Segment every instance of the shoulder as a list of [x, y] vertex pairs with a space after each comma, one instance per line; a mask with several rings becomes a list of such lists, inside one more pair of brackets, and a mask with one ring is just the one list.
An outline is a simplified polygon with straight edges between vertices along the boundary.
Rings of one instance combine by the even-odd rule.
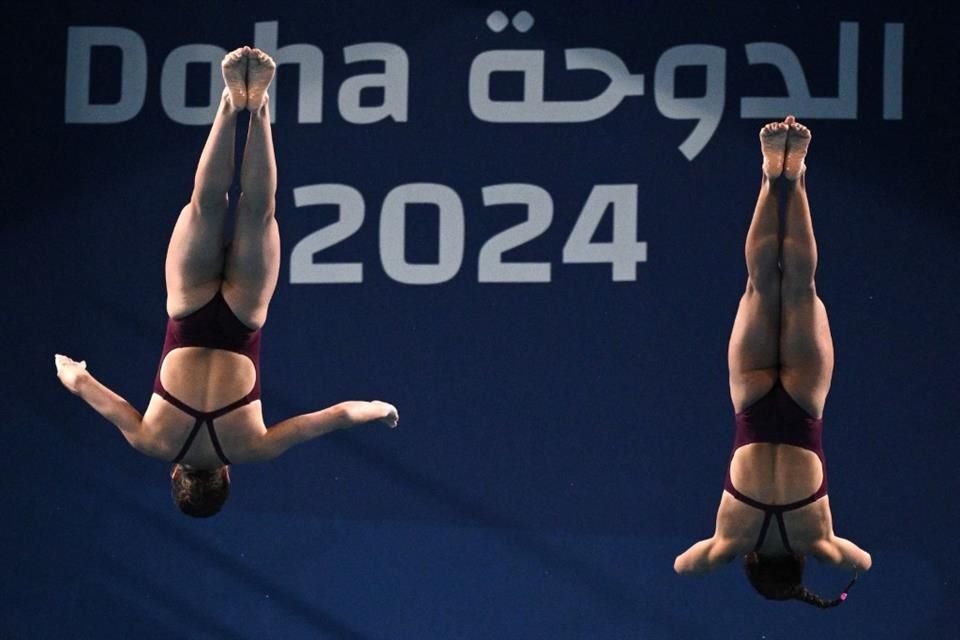
[[850, 540], [831, 534], [831, 535], [811, 545], [809, 551], [817, 560], [829, 564], [865, 572], [872, 567], [872, 558], [869, 552], [861, 548]]
[[716, 527], [717, 535], [726, 540], [735, 541], [737, 545], [752, 547], [763, 519], [763, 512], [748, 505], [736, 499], [728, 491], [723, 491], [717, 513], [717, 520]]
[[675, 559], [674, 566], [674, 571], [681, 575], [698, 575], [710, 572], [735, 559], [739, 553], [739, 548], [735, 541], [716, 534], [710, 538], [695, 543]]
[[247, 463], [264, 462], [277, 458], [288, 449], [290, 445], [284, 442], [282, 438], [277, 437], [277, 433], [265, 428], [263, 432], [255, 434], [252, 433], [241, 442], [235, 442], [229, 454], [232, 462], [237, 463]]
[[141, 428], [133, 437], [127, 437], [129, 444], [141, 453], [154, 458], [169, 460], [175, 456], [177, 452], [171, 452], [171, 446], [163, 425], [169, 418], [163, 415], [165, 412], [157, 406], [164, 403], [158, 396], [154, 395], [151, 400], [143, 417]]
[[128, 443], [137, 451], [149, 457], [158, 459], [168, 461], [174, 457], [176, 453], [171, 453], [170, 448], [162, 439], [158, 438], [156, 434], [145, 428], [145, 429], [135, 435], [127, 437]]

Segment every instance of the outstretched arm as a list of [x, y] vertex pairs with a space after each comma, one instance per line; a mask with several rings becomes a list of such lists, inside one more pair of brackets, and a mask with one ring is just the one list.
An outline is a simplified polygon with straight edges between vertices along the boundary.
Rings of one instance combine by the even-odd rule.
[[55, 361], [58, 378], [67, 389], [79, 396], [89, 405], [118, 428], [130, 444], [139, 449], [143, 431], [141, 414], [127, 401], [94, 378], [87, 370], [85, 361], [77, 362], [63, 355], [55, 355]]
[[832, 534], [829, 539], [822, 541], [814, 546], [811, 551], [818, 560], [830, 564], [861, 572], [868, 571], [872, 565], [871, 555], [851, 541]]
[[702, 574], [712, 571], [729, 562], [735, 557], [732, 546], [725, 541], [714, 536], [714, 537], [697, 542], [675, 559], [674, 569], [677, 574]]
[[392, 428], [396, 427], [398, 422], [398, 411], [393, 405], [379, 401], [366, 402], [362, 401], [347, 401], [319, 411], [290, 418], [271, 427], [251, 449], [249, 461], [273, 459], [292, 447], [334, 431], [347, 428], [374, 421], [380, 421]]

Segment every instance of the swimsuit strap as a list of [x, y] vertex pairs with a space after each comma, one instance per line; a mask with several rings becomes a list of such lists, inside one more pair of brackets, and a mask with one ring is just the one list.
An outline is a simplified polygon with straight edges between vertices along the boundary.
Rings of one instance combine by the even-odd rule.
[[759, 510], [772, 513], [796, 510], [815, 502], [827, 494], [827, 486], [825, 473], [821, 485], [815, 493], [807, 497], [797, 501], [781, 505], [773, 505], [761, 502], [742, 493], [734, 486], [730, 478], [730, 473], [728, 467], [724, 488], [729, 493], [737, 500]]
[[230, 464], [229, 460], [224, 453], [220, 444], [214, 427], [213, 420], [252, 402], [248, 395], [230, 404], [211, 412], [201, 412], [187, 405], [164, 390], [162, 397], [182, 411], [195, 418], [196, 421], [179, 453], [171, 462], [178, 463], [183, 459], [197, 435], [201, 427], [205, 424], [215, 451], [220, 460], [226, 465]]
[[758, 553], [764, 541], [770, 524], [771, 517], [775, 515], [783, 544], [787, 552], [793, 554], [794, 552], [789, 542], [785, 524], [783, 517], [783, 510], [766, 509], [764, 518], [756, 544], [753, 551]]
[[201, 426], [206, 425], [212, 444], [217, 455], [224, 465], [231, 464], [229, 460], [225, 455], [220, 444], [214, 428], [212, 417], [198, 417], [182, 448], [176, 457], [170, 462], [178, 463], [183, 459], [200, 430]]
[[182, 460], [189, 449], [199, 430], [203, 423], [203, 419], [198, 417], [184, 444], [176, 457], [170, 462], [175, 464], [180, 462]]
[[754, 548], [754, 552], [759, 552], [760, 549], [764, 541], [770, 522], [772, 512], [766, 510], [764, 518], [757, 541]]
[[160, 387], [154, 391], [168, 402], [178, 409], [194, 418], [199, 418], [205, 414], [197, 410], [183, 402], [171, 394], [164, 388]]
[[738, 500], [752, 507], [765, 512], [771, 511], [771, 505], [756, 500], [742, 493], [734, 487], [732, 483], [729, 479], [729, 470], [728, 472], [725, 490]]
[[780, 532], [781, 537], [784, 547], [788, 553], [792, 554], [794, 553], [789, 542], [785, 525], [782, 510], [775, 513], [778, 525]]
[[[207, 428], [210, 439], [216, 453], [224, 465], [229, 465], [230, 462], [224, 453], [221, 447], [214, 427], [212, 418], [208, 418], [206, 421]], [[786, 539], [784, 533], [784, 541]], [[782, 523], [782, 516], [781, 521]]]

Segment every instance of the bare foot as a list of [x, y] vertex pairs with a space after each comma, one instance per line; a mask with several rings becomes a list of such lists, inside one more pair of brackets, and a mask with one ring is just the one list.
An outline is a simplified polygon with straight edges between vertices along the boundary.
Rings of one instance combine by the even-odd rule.
[[267, 99], [267, 90], [275, 74], [276, 64], [272, 58], [261, 50], [255, 48], [247, 50], [248, 67], [247, 72], [247, 109], [252, 112], [260, 111]]
[[244, 51], [249, 51], [249, 47], [243, 47], [228, 53], [224, 58], [221, 64], [222, 72], [228, 95], [231, 103], [236, 110], [241, 110], [247, 107], [248, 100], [246, 79], [248, 67], [247, 58]]
[[804, 173], [806, 168], [804, 160], [812, 137], [811, 131], [803, 125], [795, 121], [794, 116], [788, 116], [785, 122], [789, 127], [789, 131], [783, 168], [783, 176], [786, 180], [795, 181]]
[[784, 122], [774, 122], [766, 125], [760, 130], [761, 151], [763, 155], [762, 171], [768, 179], [773, 180], [779, 177], [783, 170], [784, 159], [788, 133], [788, 125]]

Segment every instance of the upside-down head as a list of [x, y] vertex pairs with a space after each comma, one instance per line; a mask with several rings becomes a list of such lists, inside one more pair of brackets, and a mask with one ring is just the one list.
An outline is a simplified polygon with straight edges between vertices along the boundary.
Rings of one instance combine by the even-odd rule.
[[197, 469], [179, 464], [175, 464], [171, 471], [171, 484], [172, 496], [175, 503], [182, 512], [193, 517], [203, 518], [212, 516], [219, 512], [229, 496], [230, 488], [230, 476], [228, 466], [223, 466], [213, 469]]
[[790, 600], [795, 599], [820, 608], [830, 608], [840, 605], [846, 598], [846, 591], [834, 600], [827, 600], [812, 592], [802, 585], [805, 560], [804, 556], [795, 554], [775, 556], [763, 556], [755, 552], [745, 556], [743, 565], [747, 578], [756, 591], [766, 598], [773, 600]]

